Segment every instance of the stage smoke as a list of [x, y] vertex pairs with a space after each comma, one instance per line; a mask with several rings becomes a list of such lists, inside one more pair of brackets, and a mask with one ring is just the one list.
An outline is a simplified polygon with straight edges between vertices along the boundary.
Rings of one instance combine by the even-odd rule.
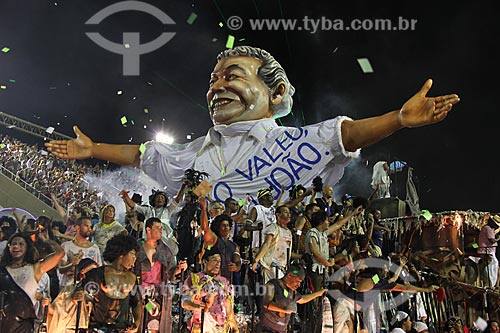
[[111, 204], [115, 207], [116, 216], [115, 218], [119, 223], [124, 223], [125, 209], [125, 205], [118, 193], [123, 189], [128, 190], [131, 197], [133, 193], [138, 193], [142, 194], [144, 199], [150, 193], [152, 189], [160, 190], [164, 190], [159, 183], [140, 171], [140, 170], [128, 167], [122, 167], [118, 169], [110, 171], [104, 171], [101, 175], [89, 174], [85, 174], [83, 178], [91, 190], [96, 192], [99, 198], [104, 202]]

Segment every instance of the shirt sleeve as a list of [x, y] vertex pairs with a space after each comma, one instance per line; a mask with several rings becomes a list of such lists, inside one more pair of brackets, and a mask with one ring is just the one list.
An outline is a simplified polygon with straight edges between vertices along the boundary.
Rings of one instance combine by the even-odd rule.
[[486, 237], [489, 239], [495, 238], [495, 236], [494, 232], [492, 228], [488, 226], [484, 227], [486, 228]]
[[304, 127], [309, 131], [313, 131], [327, 148], [332, 157], [331, 160], [319, 174], [322, 178], [324, 184], [337, 184], [344, 174], [344, 170], [351, 160], [360, 156], [361, 149], [359, 149], [354, 152], [348, 152], [345, 148], [342, 139], [341, 126], [342, 122], [352, 120], [351, 118], [343, 116], [339, 116], [332, 119], [327, 120], [317, 124]]
[[204, 140], [203, 136], [187, 144], [167, 144], [154, 141], [149, 141], [144, 144], [145, 149], [141, 155], [140, 162], [140, 166], [144, 173], [159, 183], [162, 187], [166, 186], [166, 191], [169, 196], [174, 197], [180, 186], [186, 170], [191, 168]]
[[62, 259], [62, 261], [63, 261], [67, 262], [68, 260], [68, 255], [67, 257], [68, 250], [66, 244], [67, 243], [69, 242], [64, 242], [61, 244], [61, 248], [62, 247], [64, 251], [64, 255]]
[[182, 288], [182, 298], [181, 303], [188, 300], [191, 300], [192, 294], [192, 278], [191, 273], [183, 283]]
[[311, 238], [315, 238], [317, 242], [318, 246], [319, 244], [319, 236], [317, 231], [312, 229], [311, 230], [310, 229], [306, 235], [306, 240], [308, 244], [311, 244]]
[[144, 215], [147, 215], [149, 210], [149, 207], [136, 204], [135, 205], [133, 209], [135, 211]]
[[271, 223], [273, 224], [270, 224], [266, 227], [263, 229], [262, 234], [265, 235], [269, 235], [267, 234], [273, 235], [273, 238], [278, 236], [279, 231], [276, 224], [275, 223]]
[[96, 260], [95, 260], [99, 266], [102, 266], [103, 265], [102, 258], [102, 254], [101, 254], [99, 249], [97, 245], [94, 244], [93, 246], [96, 252]]
[[308, 131], [309, 130], [315, 131], [318, 136], [322, 139], [324, 144], [327, 144], [330, 148], [330, 152], [335, 156], [342, 159], [349, 159], [358, 157], [360, 153], [360, 148], [354, 152], [348, 152], [345, 148], [342, 140], [341, 125], [343, 121], [352, 121], [352, 119], [348, 117], [344, 116], [339, 116], [332, 119], [327, 120], [314, 125], [307, 126]]

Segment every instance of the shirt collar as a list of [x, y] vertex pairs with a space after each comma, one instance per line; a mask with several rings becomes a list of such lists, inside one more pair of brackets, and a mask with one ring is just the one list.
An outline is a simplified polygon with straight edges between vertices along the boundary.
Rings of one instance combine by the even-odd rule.
[[278, 127], [276, 121], [272, 118], [265, 118], [265, 119], [246, 121], [241, 121], [228, 125], [215, 125], [211, 128], [209, 130], [206, 136], [200, 151], [201, 152], [208, 146], [212, 144], [215, 145], [220, 145], [221, 138], [222, 136], [229, 137], [234, 137], [244, 135], [246, 134], [248, 137], [252, 137], [262, 143], [269, 132]]

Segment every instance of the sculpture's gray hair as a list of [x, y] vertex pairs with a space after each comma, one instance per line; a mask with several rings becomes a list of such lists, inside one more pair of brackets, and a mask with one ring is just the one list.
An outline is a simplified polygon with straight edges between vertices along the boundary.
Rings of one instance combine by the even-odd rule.
[[217, 62], [224, 58], [239, 56], [248, 56], [256, 58], [262, 61], [262, 66], [258, 69], [258, 74], [269, 89], [272, 94], [275, 88], [280, 82], [284, 82], [286, 86], [285, 94], [284, 94], [282, 102], [276, 106], [271, 104], [273, 111], [273, 117], [277, 118], [285, 116], [290, 113], [293, 105], [292, 95], [294, 94], [295, 89], [289, 81], [285, 71], [279, 63], [274, 58], [270, 53], [259, 48], [248, 46], [238, 46], [232, 49], [228, 49], [220, 53], [217, 57]]

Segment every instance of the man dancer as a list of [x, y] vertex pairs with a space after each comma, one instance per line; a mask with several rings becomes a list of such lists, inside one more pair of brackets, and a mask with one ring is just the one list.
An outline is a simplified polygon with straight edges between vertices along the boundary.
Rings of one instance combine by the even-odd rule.
[[221, 257], [218, 248], [214, 246], [206, 251], [203, 256], [203, 271], [198, 273], [191, 273], [184, 283], [182, 290], [182, 308], [193, 312], [188, 328], [194, 333], [228, 333], [232, 327], [234, 333], [238, 333], [239, 329], [235, 318], [233, 309], [234, 305], [232, 290], [231, 286], [228, 280], [220, 275]]
[[135, 267], [135, 272], [143, 288], [146, 308], [150, 309], [147, 313], [144, 321], [145, 325], [145, 329], [152, 333], [159, 333], [171, 332], [172, 328], [171, 318], [172, 302], [172, 295], [169, 287], [168, 282], [174, 280], [176, 275], [187, 268], [187, 262], [181, 261], [177, 265], [175, 256], [171, 251], [164, 243], [160, 241], [162, 236], [162, 222], [159, 218], [151, 217], [145, 222], [146, 230], [146, 238], [139, 242], [139, 250], [137, 254], [137, 261]]
[[60, 278], [60, 287], [62, 288], [69, 284], [73, 283], [75, 267], [77, 266], [81, 259], [88, 258], [93, 260], [99, 266], [103, 265], [101, 254], [99, 248], [88, 239], [92, 234], [92, 222], [89, 216], [83, 216], [76, 219], [75, 226], [76, 232], [74, 240], [65, 242], [60, 246], [65, 250], [65, 254], [59, 266], [59, 273], [63, 275]]

